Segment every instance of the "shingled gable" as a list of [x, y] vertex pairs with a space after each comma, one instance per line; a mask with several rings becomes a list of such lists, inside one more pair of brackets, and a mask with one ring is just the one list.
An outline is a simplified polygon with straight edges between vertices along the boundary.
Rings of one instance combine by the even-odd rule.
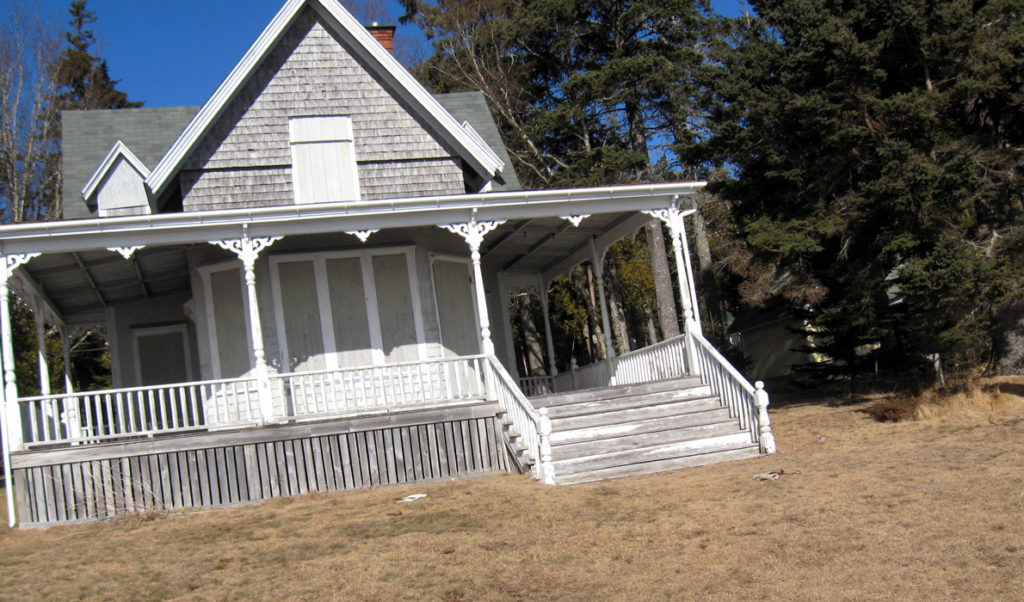
[[153, 196], [159, 198], [165, 193], [194, 150], [289, 30], [306, 7], [310, 8], [331, 35], [345, 41], [348, 51], [392, 91], [406, 108], [446, 144], [484, 182], [500, 177], [505, 164], [473, 129], [464, 127], [400, 65], [394, 57], [384, 49], [366, 29], [335, 0], [290, 0], [280, 11], [152, 171], [146, 182]]

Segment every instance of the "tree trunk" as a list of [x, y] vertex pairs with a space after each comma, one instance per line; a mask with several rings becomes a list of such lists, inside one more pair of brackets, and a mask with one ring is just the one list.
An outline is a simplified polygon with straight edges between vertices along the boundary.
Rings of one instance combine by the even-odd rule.
[[593, 351], [592, 356], [593, 360], [605, 359], [607, 356], [604, 347], [604, 340], [603, 333], [598, 316], [600, 311], [597, 299], [593, 267], [591, 263], [587, 261], [586, 266], [587, 290], [587, 311], [589, 328], [591, 336], [589, 342]]
[[712, 332], [724, 333], [724, 321], [720, 313], [721, 303], [715, 279], [710, 247], [705, 220], [701, 211], [699, 209], [694, 215], [694, 245], [698, 260], [698, 268], [699, 272], [697, 276], [698, 294], [704, 300], [702, 311], [697, 312], [705, 323], [710, 323]]
[[524, 347], [524, 354], [526, 358], [526, 367], [528, 376], [540, 375], [545, 373], [543, 346], [536, 325], [533, 308], [533, 299], [531, 295], [527, 294], [521, 296], [521, 304], [520, 315], [522, 323]]
[[661, 222], [654, 218], [646, 227], [647, 238], [656, 293], [659, 321], [663, 338], [669, 338], [680, 334], [674, 296], [674, 289], [663, 236]]
[[620, 355], [629, 352], [632, 348], [623, 305], [619, 289], [618, 273], [614, 261], [607, 261], [605, 269], [606, 279], [606, 290], [610, 312], [611, 326], [617, 346], [617, 351]]

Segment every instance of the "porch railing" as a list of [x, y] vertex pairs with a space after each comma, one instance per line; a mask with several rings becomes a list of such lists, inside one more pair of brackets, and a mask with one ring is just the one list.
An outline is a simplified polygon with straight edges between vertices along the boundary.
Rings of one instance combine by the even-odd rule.
[[693, 372], [689, 369], [686, 335], [679, 335], [646, 347], [581, 367], [576, 367], [552, 377], [545, 376], [520, 378], [520, 386], [526, 394], [530, 396], [617, 385], [634, 384], [684, 376]]
[[451, 401], [482, 399], [486, 393], [483, 378], [485, 355], [476, 355], [392, 364], [273, 375], [271, 379], [271, 388], [281, 392], [285, 402], [284, 413], [287, 418], [302, 418], [359, 412], [388, 411]]
[[763, 383], [759, 381], [753, 385], [706, 339], [691, 326], [686, 337], [692, 337], [694, 360], [698, 368], [703, 383], [710, 386], [712, 390], [730, 410], [730, 416], [738, 419], [741, 428], [749, 430], [753, 441], [759, 442], [762, 453], [775, 453], [775, 445], [767, 412], [768, 396], [763, 387]]
[[92, 392], [65, 393], [19, 398], [25, 446], [65, 443], [93, 443], [132, 437], [207, 429], [213, 426], [235, 426], [256, 423], [260, 419], [258, 389], [255, 378], [242, 378], [116, 389]]
[[548, 484], [554, 483], [550, 444], [551, 422], [546, 408], [536, 409], [497, 358], [493, 356], [488, 356], [487, 380], [490, 392], [490, 397], [497, 401], [501, 410], [507, 416], [532, 464], [532, 472], [534, 477]]

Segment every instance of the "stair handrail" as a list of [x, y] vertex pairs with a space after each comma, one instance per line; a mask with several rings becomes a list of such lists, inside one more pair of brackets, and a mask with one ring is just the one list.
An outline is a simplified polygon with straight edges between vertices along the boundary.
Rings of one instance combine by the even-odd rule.
[[752, 384], [699, 332], [693, 320], [687, 320], [686, 335], [691, 344], [694, 362], [698, 365], [702, 383], [710, 386], [712, 390], [729, 408], [731, 416], [739, 419], [741, 428], [749, 429], [753, 440], [759, 443], [761, 453], [770, 454], [776, 452], [776, 447], [767, 410], [769, 399], [762, 380]]
[[526, 450], [533, 460], [532, 472], [534, 477], [547, 484], [554, 484], [554, 476], [550, 444], [551, 424], [547, 408], [535, 408], [521, 390], [515, 380], [493, 354], [488, 354], [486, 377], [486, 385], [489, 397], [497, 401], [499, 407], [511, 421], [521, 437]]

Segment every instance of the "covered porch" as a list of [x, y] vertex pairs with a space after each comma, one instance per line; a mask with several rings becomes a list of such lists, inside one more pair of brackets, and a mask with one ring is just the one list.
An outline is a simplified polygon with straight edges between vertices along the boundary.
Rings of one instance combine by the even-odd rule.
[[[587, 189], [484, 194], [31, 224], [6, 227], [0, 249], [0, 321], [3, 325], [5, 469], [21, 466], [20, 475], [58, 474], [44, 455], [71, 467], [73, 455], [110, 454], [116, 446], [135, 446], [134, 458], [154, 442], [179, 437], [178, 446], [198, 445], [203, 436], [233, 439], [275, 438], [280, 429], [306, 424], [348, 424], [354, 420], [413, 420], [409, 417], [445, 410], [480, 417], [490, 406], [495, 423], [481, 426], [481, 439], [500, 438], [507, 463], [494, 451], [489, 467], [528, 471], [546, 482], [556, 481], [550, 451], [551, 420], [530, 396], [699, 375], [766, 453], [773, 449], [766, 413], [767, 395], [743, 379], [700, 334], [683, 221], [700, 182]], [[671, 234], [684, 317], [684, 335], [616, 357], [609, 340], [609, 357], [587, 366], [520, 379], [516, 373], [507, 309], [512, 287], [539, 286], [546, 315], [546, 283], [580, 262], [590, 260], [599, 271], [606, 248], [654, 217], [665, 221]], [[41, 381], [41, 395], [19, 396], [15, 377], [8, 292], [12, 287], [35, 309], [39, 325], [107, 324], [116, 388], [95, 391], [53, 391]], [[604, 336], [611, 337], [602, 277], [597, 276]], [[30, 503], [29, 484], [15, 479], [23, 508]], [[544, 330], [550, 358], [554, 345], [549, 324]], [[47, 486], [25, 478], [37, 493]], [[70, 484], [61, 499], [74, 499]]]

